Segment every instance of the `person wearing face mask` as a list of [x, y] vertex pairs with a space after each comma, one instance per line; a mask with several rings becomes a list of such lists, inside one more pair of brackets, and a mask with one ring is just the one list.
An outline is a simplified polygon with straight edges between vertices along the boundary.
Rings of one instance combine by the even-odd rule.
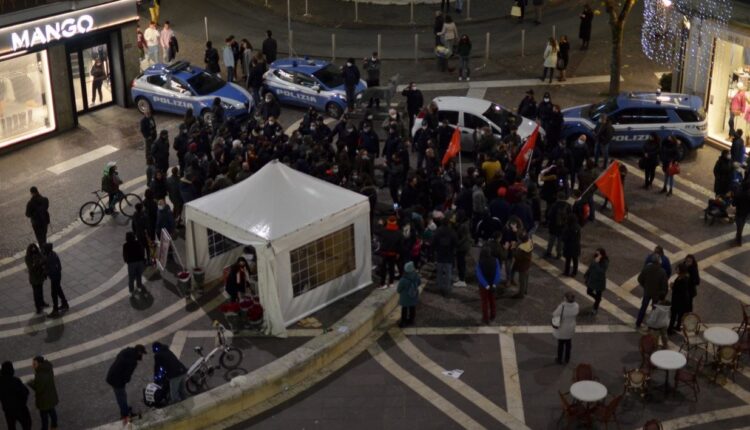
[[370, 124], [365, 124], [363, 127], [360, 135], [361, 147], [363, 149], [367, 152], [369, 156], [373, 158], [377, 158], [380, 152], [380, 145], [379, 138], [372, 128]]
[[546, 132], [546, 139], [549, 146], [554, 148], [557, 144], [561, 142], [565, 145], [565, 141], [562, 138], [562, 130], [564, 121], [562, 113], [559, 105], [553, 105], [545, 126], [544, 123], [542, 126]]
[[345, 89], [346, 93], [347, 107], [350, 111], [354, 108], [355, 94], [356, 88], [360, 80], [360, 74], [359, 69], [356, 67], [354, 58], [349, 58], [346, 63], [346, 64], [342, 69], [342, 77], [344, 81]]
[[158, 210], [156, 224], [156, 230], [157, 234], [161, 234], [162, 229], [165, 229], [170, 236], [174, 235], [175, 222], [173, 214], [171, 209], [164, 199], [160, 199], [157, 204]]
[[[543, 96], [543, 101], [538, 104], [537, 111], [537, 116], [540, 121], [542, 128], [546, 131], [548, 129], [553, 110], [553, 106], [551, 102], [551, 97], [549, 92], [545, 92]], [[549, 139], [550, 135], [547, 135], [547, 141], [552, 145], [556, 144], [556, 140], [552, 141]]]
[[318, 116], [314, 124], [311, 124], [310, 129], [310, 133], [313, 138], [314, 142], [325, 142], [329, 143], [333, 140], [331, 138], [332, 134], [331, 129], [324, 123], [324, 119], [322, 116]]
[[277, 130], [282, 128], [277, 122], [275, 116], [269, 116], [265, 122], [263, 129], [263, 135], [268, 139], [272, 139], [275, 135]]
[[[381, 63], [378, 57], [378, 52], [373, 52], [371, 58], [364, 58], [363, 67], [367, 74], [367, 78], [366, 80], [367, 86], [371, 88], [380, 86], [380, 75]], [[368, 103], [368, 108], [372, 107], [374, 102], [375, 106], [379, 108], [380, 104], [380, 99], [376, 97], [371, 97]]]
[[574, 143], [571, 149], [571, 154], [572, 162], [570, 170], [570, 184], [571, 188], [575, 188], [575, 182], [578, 175], [582, 168], [584, 163], [588, 156], [587, 136], [582, 133]]
[[406, 127], [406, 126], [402, 120], [401, 116], [396, 109], [390, 107], [388, 117], [385, 118], [382, 124], [382, 127], [384, 131], [388, 132], [389, 128], [393, 126], [396, 127], [399, 135], [403, 139], [408, 138], [410, 134]]
[[423, 94], [417, 87], [415, 83], [411, 82], [408, 87], [403, 90], [401, 94], [406, 100], [407, 113], [409, 118], [409, 130], [413, 130], [414, 118], [418, 115], [424, 104]]
[[429, 129], [427, 124], [423, 123], [421, 128], [417, 130], [414, 136], [414, 147], [417, 153], [417, 170], [422, 170], [424, 164], [425, 152], [428, 147], [428, 143], [430, 140], [433, 134], [432, 130]]

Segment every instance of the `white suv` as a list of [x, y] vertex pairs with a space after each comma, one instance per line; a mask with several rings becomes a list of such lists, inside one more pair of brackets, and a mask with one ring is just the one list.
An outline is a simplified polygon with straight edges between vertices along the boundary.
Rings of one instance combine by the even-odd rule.
[[[502, 135], [501, 131], [511, 118], [517, 126], [517, 131], [520, 137], [525, 140], [534, 130], [537, 124], [528, 118], [522, 117], [495, 103], [483, 99], [468, 97], [447, 96], [434, 98], [433, 102], [437, 104], [439, 112], [438, 117], [440, 122], [447, 118], [451, 126], [458, 127], [461, 133], [461, 146], [463, 151], [472, 152], [476, 143], [477, 131], [486, 126], [490, 127], [494, 135], [499, 139]], [[424, 113], [420, 113], [416, 119], [412, 131], [412, 137], [421, 126]], [[540, 134], [544, 135], [544, 131], [540, 129]]]

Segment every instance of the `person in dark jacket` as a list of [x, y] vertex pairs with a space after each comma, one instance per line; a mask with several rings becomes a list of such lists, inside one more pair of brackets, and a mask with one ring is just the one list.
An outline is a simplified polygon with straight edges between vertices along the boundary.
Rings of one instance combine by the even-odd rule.
[[689, 304], [686, 312], [693, 312], [693, 301], [697, 294], [697, 289], [700, 282], [700, 277], [699, 270], [696, 258], [693, 254], [688, 254], [685, 258], [681, 264], [687, 267], [690, 282], [689, 285]]
[[606, 169], [609, 164], [609, 146], [614, 134], [614, 129], [606, 114], [602, 113], [599, 118], [599, 121], [594, 131], [595, 135], [594, 160], [594, 164], [598, 164], [599, 157], [603, 156], [603, 163], [602, 167]]
[[563, 232], [567, 225], [568, 216], [572, 211], [571, 206], [568, 202], [564, 192], [559, 190], [557, 197], [557, 201], [555, 201], [547, 212], [547, 223], [549, 231], [549, 238], [547, 248], [544, 257], [547, 258], [552, 257], [553, 246], [556, 251], [555, 258], [560, 260], [563, 246], [562, 236]]
[[183, 206], [184, 205], [180, 191], [181, 174], [180, 176], [181, 169], [178, 167], [173, 167], [171, 170], [171, 174], [167, 180], [167, 189], [169, 198], [173, 205], [173, 214], [176, 220], [179, 220], [181, 217]]
[[69, 309], [68, 303], [61, 287], [62, 267], [59, 257], [56, 252], [54, 252], [52, 243], [47, 243], [43, 245], [43, 249], [45, 258], [45, 266], [46, 272], [51, 284], [51, 293], [53, 305], [53, 310], [47, 317], [54, 318], [60, 315], [58, 314]]
[[167, 181], [165, 176], [165, 172], [159, 169], [160, 170], [156, 170], [152, 181], [148, 184], [149, 188], [153, 191], [155, 200], [165, 199], [168, 193]]
[[[539, 103], [537, 107], [537, 118], [539, 119], [541, 127], [546, 131], [549, 127], [553, 109], [553, 105], [551, 101], [551, 96], [549, 92], [544, 92], [542, 102]], [[547, 135], [548, 140], [547, 145], [548, 147], [552, 147], [557, 144], [557, 140], [550, 141], [549, 137], [551, 136]]]
[[206, 71], [213, 74], [220, 75], [221, 71], [219, 63], [219, 54], [217, 50], [213, 47], [211, 41], [207, 41], [205, 45], [206, 47], [204, 55], [204, 62], [206, 66]]
[[[731, 158], [733, 165], [737, 165], [744, 166], [747, 158], [742, 129], [737, 129], [732, 140], [730, 151]], [[733, 171], [733, 182], [740, 182], [742, 179], [742, 175], [740, 171]]]
[[482, 310], [482, 324], [489, 324], [490, 321], [494, 321], [496, 317], [496, 306], [494, 294], [499, 284], [503, 281], [502, 276], [503, 271], [499, 260], [493, 256], [489, 246], [486, 246], [481, 249], [476, 269], [476, 276], [479, 288]]
[[106, 377], [106, 381], [113, 389], [120, 413], [120, 417], [125, 423], [133, 414], [132, 408], [128, 404], [126, 386], [130, 381], [139, 361], [147, 354], [144, 345], [138, 344], [132, 347], [127, 347], [119, 352], [109, 369]]
[[161, 235], [162, 229], [165, 229], [170, 236], [174, 236], [175, 222], [170, 206], [166, 203], [164, 199], [160, 199], [158, 202], [158, 211], [156, 225], [156, 230], [157, 234]]
[[26, 217], [30, 219], [35, 236], [39, 245], [40, 246], [46, 243], [47, 233], [50, 222], [50, 216], [48, 211], [49, 207], [49, 200], [40, 194], [36, 186], [32, 186], [30, 189], [31, 197], [27, 204], [25, 213]]
[[643, 144], [642, 160], [643, 168], [645, 172], [644, 189], [650, 189], [654, 180], [656, 169], [659, 164], [659, 156], [661, 148], [661, 143], [657, 133], [651, 133], [648, 140]]
[[567, 35], [562, 35], [558, 43], [558, 57], [557, 68], [559, 72], [559, 76], [558, 81], [566, 81], [565, 72], [569, 63], [569, 58], [570, 44]]
[[593, 315], [597, 315], [603, 292], [606, 288], [606, 273], [609, 264], [609, 260], [606, 251], [602, 248], [598, 248], [595, 252], [593, 260], [584, 274], [585, 284], [587, 288], [587, 295], [591, 296], [594, 300], [594, 304], [592, 310]]
[[379, 267], [380, 289], [390, 288], [395, 281], [395, 268], [399, 265], [399, 261], [403, 244], [403, 235], [400, 230], [396, 216], [390, 216], [386, 221], [385, 225], [380, 234], [380, 255], [382, 259]]
[[523, 298], [527, 294], [528, 286], [529, 272], [531, 265], [533, 254], [533, 240], [527, 233], [523, 232], [518, 237], [518, 244], [513, 247], [512, 252], [513, 256], [512, 261], [512, 266], [510, 283], [514, 284], [512, 277], [513, 274], [518, 273], [518, 280], [519, 290], [512, 298]]
[[247, 85], [252, 91], [253, 98], [256, 105], [261, 102], [260, 91], [263, 85], [263, 76], [267, 69], [267, 61], [261, 56], [256, 55], [252, 61], [247, 80]]
[[640, 328], [642, 322], [649, 304], [652, 300], [656, 300], [665, 296], [668, 289], [668, 277], [661, 264], [661, 257], [657, 254], [652, 254], [648, 258], [647, 263], [638, 276], [638, 282], [644, 289], [642, 301], [636, 321], [636, 328]]
[[155, 375], [163, 371], [165, 376], [169, 382], [170, 392], [170, 399], [171, 403], [175, 403], [185, 399], [187, 395], [185, 388], [185, 381], [187, 372], [187, 368], [183, 364], [167, 346], [155, 341], [152, 345], [152, 350], [154, 354], [154, 373]]
[[684, 314], [688, 312], [692, 302], [690, 294], [691, 282], [688, 267], [684, 264], [679, 264], [677, 270], [678, 272], [677, 277], [671, 285], [672, 291], [671, 304], [671, 314], [668, 332], [670, 335], [681, 330], [681, 321]]
[[736, 233], [735, 242], [737, 246], [741, 246], [744, 227], [750, 212], [750, 179], [746, 178], [740, 186], [740, 188], [734, 199], [733, 203], [736, 207], [735, 219], [736, 227]]
[[432, 247], [435, 253], [436, 271], [436, 286], [440, 292], [444, 297], [448, 295], [451, 290], [452, 271], [455, 258], [456, 251], [458, 247], [458, 237], [456, 233], [445, 219], [443, 213], [437, 212], [433, 215], [433, 220], [437, 226], [432, 242]]
[[716, 162], [713, 169], [714, 181], [714, 185], [713, 189], [717, 196], [724, 196], [730, 191], [733, 178], [734, 170], [730, 152], [727, 150], [723, 150]]
[[169, 142], [169, 134], [167, 130], [160, 130], [159, 137], [153, 144], [151, 156], [152, 154], [156, 168], [163, 172], [167, 172], [169, 165], [169, 151], [170, 147]]
[[537, 106], [536, 102], [534, 98], [534, 92], [531, 88], [525, 92], [527, 93], [520, 103], [518, 108], [517, 113], [522, 116], [531, 119], [535, 119], [537, 116]]
[[674, 175], [670, 174], [670, 165], [675, 162], [677, 162], [679, 157], [678, 148], [678, 144], [673, 136], [668, 136], [662, 143], [660, 155], [661, 166], [665, 177], [663, 187], [660, 193], [666, 193], [667, 197], [672, 195], [674, 183]]
[[572, 212], [568, 216], [566, 224], [562, 232], [563, 250], [563, 255], [565, 259], [565, 268], [563, 274], [565, 276], [575, 277], [578, 269], [578, 261], [581, 251], [581, 230], [576, 216]]
[[126, 241], [123, 245], [122, 251], [123, 259], [128, 268], [128, 286], [131, 296], [136, 292], [135, 287], [142, 291], [145, 289], [142, 282], [142, 276], [145, 269], [146, 255], [146, 247], [139, 240], [135, 233], [131, 232], [126, 232]]
[[580, 19], [579, 34], [579, 38], [582, 42], [581, 46], [581, 50], [588, 49], [591, 36], [594, 13], [590, 5], [586, 3], [582, 12], [579, 17]]
[[444, 17], [442, 11], [439, 10], [435, 11], [435, 16], [433, 24], [433, 34], [435, 34], [435, 45], [436, 47], [441, 44], [441, 36], [438, 34], [442, 32], [444, 21]]
[[265, 57], [267, 63], [270, 64], [276, 61], [277, 55], [277, 43], [275, 39], [273, 39], [271, 29], [266, 31], [267, 38], [263, 41], [262, 46], [262, 52]]
[[13, 364], [9, 361], [5, 361], [0, 368], [0, 400], [6, 421], [8, 430], [16, 430], [16, 423], [20, 424], [22, 430], [31, 430], [31, 417], [27, 405], [29, 391], [20, 379], [14, 376], [14, 371]]
[[43, 308], [48, 306], [48, 304], [44, 302], [43, 291], [43, 285], [46, 275], [45, 260], [36, 244], [28, 245], [25, 257], [25, 263], [29, 277], [29, 281], [32, 287], [34, 302], [37, 314], [41, 314], [43, 312]]
[[411, 131], [413, 127], [415, 118], [423, 107], [424, 103], [424, 99], [421, 90], [419, 90], [414, 82], [411, 82], [408, 87], [403, 90], [401, 95], [406, 98], [406, 107], [409, 118], [409, 131]]
[[231, 267], [225, 283], [225, 289], [232, 302], [239, 302], [240, 298], [240, 293], [244, 296], [249, 286], [250, 277], [249, 270], [249, 265], [244, 257], [239, 257]]
[[54, 379], [53, 367], [51, 363], [40, 356], [35, 356], [32, 361], [32, 367], [34, 371], [34, 378], [28, 384], [31, 389], [35, 392], [35, 402], [36, 406], [39, 411], [41, 420], [41, 429], [46, 430], [50, 427], [55, 430], [58, 427], [56, 407], [59, 401]]
[[342, 69], [342, 76], [344, 83], [346, 94], [347, 108], [351, 111], [354, 107], [355, 92], [360, 80], [360, 73], [353, 58], [349, 58], [346, 63], [346, 64]]
[[397, 291], [399, 295], [399, 304], [401, 307], [401, 319], [398, 324], [401, 328], [414, 324], [415, 316], [415, 310], [418, 303], [420, 279], [413, 262], [409, 261], [404, 266], [404, 272], [398, 283]]

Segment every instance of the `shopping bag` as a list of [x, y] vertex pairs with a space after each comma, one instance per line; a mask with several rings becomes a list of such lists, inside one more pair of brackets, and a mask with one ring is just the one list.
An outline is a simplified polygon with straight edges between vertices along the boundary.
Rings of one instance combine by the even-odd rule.
[[512, 17], [521, 17], [522, 13], [521, 14], [521, 9], [519, 6], [515, 5], [511, 7], [511, 13], [510, 13]]

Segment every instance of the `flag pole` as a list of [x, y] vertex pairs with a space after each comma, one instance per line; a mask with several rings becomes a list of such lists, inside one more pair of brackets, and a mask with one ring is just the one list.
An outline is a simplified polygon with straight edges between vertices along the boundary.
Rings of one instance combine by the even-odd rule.
[[461, 153], [460, 149], [458, 153], [459, 165], [459, 175], [460, 185], [460, 189], [463, 189], [463, 173], [462, 164]]
[[526, 174], [525, 178], [528, 180], [530, 177], [530, 166], [533, 159], [533, 157], [534, 149], [531, 149], [530, 152], [529, 160], [528, 160], [526, 168]]
[[[582, 194], [581, 192], [581, 197], [582, 197], [588, 193], [596, 184], [596, 182], [600, 179], [606, 174], [610, 167], [607, 167], [587, 188]], [[610, 166], [616, 165], [614, 164], [617, 163], [618, 169], [618, 176], [619, 174], [619, 163], [616, 159], [611, 162]]]

